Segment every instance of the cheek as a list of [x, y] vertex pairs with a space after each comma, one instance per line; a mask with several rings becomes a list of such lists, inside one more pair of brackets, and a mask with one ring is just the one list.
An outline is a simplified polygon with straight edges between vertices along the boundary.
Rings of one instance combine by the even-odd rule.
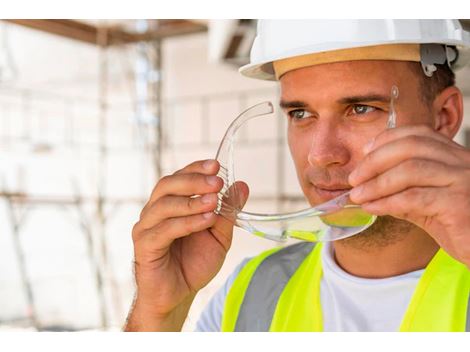
[[339, 144], [341, 144], [343, 149], [347, 150], [348, 156], [348, 161], [345, 165], [345, 169], [352, 171], [358, 163], [363, 159], [365, 155], [363, 151], [364, 146], [370, 141], [374, 139], [376, 135], [376, 129], [366, 129], [364, 128], [360, 130], [358, 128], [354, 131], [342, 131], [338, 133], [337, 138]]
[[[309, 168], [308, 157], [309, 145], [306, 141], [306, 138], [302, 139], [297, 136], [294, 136], [288, 133], [288, 143], [289, 149], [291, 156], [295, 169], [295, 173], [298, 181], [298, 185], [302, 190], [303, 193], [305, 193], [308, 186], [307, 182], [305, 180], [305, 173]], [[293, 170], [288, 171], [293, 173]]]
[[402, 110], [407, 111], [400, 114], [397, 110], [397, 126], [407, 126], [424, 124], [425, 125], [434, 126], [437, 116], [433, 114], [433, 110], [427, 109], [423, 106], [411, 106]]
[[295, 134], [289, 130], [288, 135], [288, 143], [290, 152], [298, 173], [308, 162], [308, 156], [311, 140], [311, 136], [307, 137], [306, 135], [302, 135], [297, 133]]

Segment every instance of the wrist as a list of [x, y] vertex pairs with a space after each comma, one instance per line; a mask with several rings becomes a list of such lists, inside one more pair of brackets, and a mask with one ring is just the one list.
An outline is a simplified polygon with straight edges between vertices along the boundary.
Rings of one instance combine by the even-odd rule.
[[155, 303], [148, 303], [141, 299], [136, 298], [130, 312], [123, 331], [157, 331], [166, 332], [181, 331], [183, 325], [186, 318], [192, 302], [195, 296], [193, 295], [170, 311], [160, 311]]

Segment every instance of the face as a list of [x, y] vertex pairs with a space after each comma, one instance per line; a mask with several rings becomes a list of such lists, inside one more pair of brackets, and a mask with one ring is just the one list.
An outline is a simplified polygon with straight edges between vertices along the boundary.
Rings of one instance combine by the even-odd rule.
[[288, 142], [301, 187], [311, 206], [317, 205], [337, 196], [351, 188], [347, 181], [348, 176], [364, 156], [362, 148], [385, 128], [388, 117], [391, 86], [396, 85], [399, 89], [399, 97], [395, 105], [397, 116], [397, 126], [404, 125], [430, 123], [429, 110], [421, 100], [419, 86], [419, 79], [406, 62], [390, 61], [353, 61], [349, 62], [319, 65], [291, 71], [281, 77], [281, 105], [288, 120]]

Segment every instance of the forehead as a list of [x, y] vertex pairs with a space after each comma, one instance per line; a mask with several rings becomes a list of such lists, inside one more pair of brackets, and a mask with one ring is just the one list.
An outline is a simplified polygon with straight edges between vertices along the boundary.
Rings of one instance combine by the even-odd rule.
[[372, 93], [381, 94], [389, 94], [390, 89], [393, 85], [397, 85], [401, 91], [418, 88], [418, 77], [410, 67], [410, 63], [401, 61], [371, 61], [354, 61], [325, 64], [307, 67], [291, 71], [283, 75], [280, 80], [282, 99], [304, 99], [326, 97], [340, 97], [345, 95], [358, 94], [368, 94]]

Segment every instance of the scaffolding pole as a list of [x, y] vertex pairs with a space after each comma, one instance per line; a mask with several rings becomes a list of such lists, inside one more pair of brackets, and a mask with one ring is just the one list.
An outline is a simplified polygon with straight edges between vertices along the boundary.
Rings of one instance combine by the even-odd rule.
[[[107, 219], [106, 211], [107, 197], [106, 193], [107, 165], [108, 158], [107, 151], [107, 132], [108, 98], [109, 60], [108, 55], [109, 35], [107, 26], [100, 26], [98, 29], [98, 34], [97, 38], [99, 49], [99, 147], [98, 180], [98, 194], [96, 207], [97, 225], [97, 235], [99, 239], [100, 256], [102, 260], [102, 267], [104, 274], [104, 278], [108, 279], [111, 289], [110, 295], [113, 302], [112, 307], [116, 316], [121, 316], [122, 302], [117, 282], [109, 262], [108, 251], [108, 246], [106, 233]], [[110, 323], [110, 319], [107, 315], [105, 294], [105, 290], [101, 292], [105, 311], [102, 315], [102, 328], [107, 329]]]
[[162, 98], [162, 57], [161, 40], [157, 40], [150, 43], [155, 54], [151, 63], [153, 71], [157, 73], [157, 79], [152, 82], [151, 96], [152, 102], [152, 108], [156, 117], [155, 130], [155, 146], [153, 155], [154, 159], [155, 173], [156, 181], [162, 177], [162, 151], [163, 145], [162, 141], [163, 133], [163, 121]]
[[26, 300], [27, 307], [26, 312], [29, 324], [37, 330], [41, 328], [37, 316], [37, 311], [34, 293], [33, 291], [31, 279], [29, 278], [26, 261], [26, 257], [21, 242], [20, 234], [21, 232], [21, 224], [23, 223], [24, 217], [19, 216], [16, 214], [13, 197], [19, 195], [15, 193], [10, 193], [3, 191], [0, 195], [6, 199], [7, 206], [10, 219], [10, 223], [13, 242], [14, 251], [18, 262], [18, 266], [20, 274], [20, 278]]

